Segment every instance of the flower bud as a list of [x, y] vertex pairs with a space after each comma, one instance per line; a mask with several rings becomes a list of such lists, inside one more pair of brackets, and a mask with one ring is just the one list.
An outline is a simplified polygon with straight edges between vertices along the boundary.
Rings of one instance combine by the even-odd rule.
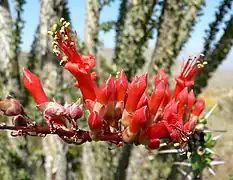
[[139, 109], [144, 106], [148, 106], [150, 98], [147, 92], [144, 92], [144, 93], [140, 99], [139, 101], [136, 109]]
[[113, 79], [111, 75], [110, 75], [108, 79], [98, 88], [96, 90], [97, 101], [101, 104], [105, 104], [104, 105], [108, 104], [109, 101], [113, 101], [115, 98], [115, 84]]
[[29, 91], [31, 95], [37, 104], [41, 104], [49, 101], [49, 100], [45, 93], [43, 89], [39, 78], [34, 74], [27, 69], [25, 68], [23, 68], [24, 80], [24, 84], [25, 88]]
[[204, 99], [199, 99], [195, 104], [194, 108], [192, 112], [192, 116], [200, 116], [200, 115], [204, 109], [205, 105], [205, 103]]
[[0, 110], [4, 115], [9, 116], [14, 116], [18, 115], [23, 114], [23, 110], [22, 106], [19, 101], [18, 101], [12, 97], [10, 96], [9, 96], [5, 99], [7, 100], [0, 101]]
[[161, 81], [155, 88], [152, 93], [149, 105], [150, 111], [152, 114], [156, 114], [157, 111], [162, 101], [165, 94], [165, 86], [164, 81]]
[[154, 85], [155, 87], [158, 86], [161, 81], [163, 81], [166, 86], [168, 82], [168, 79], [166, 73], [164, 69], [161, 69], [158, 74], [154, 77]]
[[115, 82], [116, 86], [116, 100], [117, 102], [121, 101], [125, 101], [124, 100], [128, 86], [128, 81], [126, 76], [124, 72], [122, 70], [119, 74], [118, 72]]
[[188, 100], [187, 109], [187, 113], [189, 113], [192, 109], [193, 105], [195, 101], [195, 96], [193, 90], [191, 90], [188, 95]]
[[101, 132], [103, 124], [102, 125], [102, 121], [100, 117], [97, 112], [93, 111], [92, 111], [89, 116], [88, 120], [88, 124], [90, 129], [92, 133], [96, 135], [97, 134]]
[[64, 107], [60, 104], [56, 102], [48, 102], [44, 103], [36, 106], [47, 116], [52, 117], [57, 117], [66, 115], [66, 112]]
[[160, 146], [160, 140], [158, 139], [150, 139], [149, 142], [149, 144], [145, 146], [149, 149], [152, 150], [158, 149]]
[[146, 73], [140, 77], [136, 76], [135, 77], [130, 85], [128, 89], [128, 95], [125, 108], [128, 112], [132, 112], [135, 111], [138, 103], [146, 88], [147, 84], [148, 74]]
[[67, 115], [73, 119], [77, 120], [78, 119], [82, 117], [83, 113], [82, 108], [82, 106], [83, 105], [74, 103], [72, 104], [65, 109], [65, 110], [67, 113]]
[[132, 133], [137, 133], [146, 123], [149, 119], [149, 111], [147, 106], [143, 106], [143, 107], [139, 109], [134, 112], [131, 120], [129, 126], [129, 131]]
[[178, 108], [178, 115], [181, 117], [183, 117], [183, 115], [188, 103], [188, 89], [187, 87], [183, 89], [178, 95], [177, 100], [179, 101]]
[[194, 128], [196, 124], [196, 120], [198, 119], [194, 118], [195, 119], [192, 118], [190, 119], [185, 123], [184, 128], [187, 132], [191, 132]]

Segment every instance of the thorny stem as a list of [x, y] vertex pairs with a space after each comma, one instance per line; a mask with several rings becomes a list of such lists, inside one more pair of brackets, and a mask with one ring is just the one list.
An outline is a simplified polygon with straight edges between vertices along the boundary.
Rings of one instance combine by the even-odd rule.
[[[51, 134], [56, 134], [65, 140], [66, 140], [72, 143], [76, 143], [81, 144], [87, 141], [92, 141], [89, 131], [86, 131], [78, 129], [77, 131], [61, 127], [62, 128], [57, 128], [52, 131], [51, 130], [50, 128], [37, 125], [31, 126], [12, 126], [4, 124], [1, 124], [0, 127], [1, 130], [9, 130], [14, 131], [16, 132], [15, 136], [26, 135], [35, 135], [35, 136]], [[113, 142], [116, 144], [122, 142], [122, 137], [121, 133], [104, 133], [106, 134], [99, 135], [98, 138], [99, 141], [108, 141]], [[36, 133], [34, 134], [28, 134], [30, 133]]]

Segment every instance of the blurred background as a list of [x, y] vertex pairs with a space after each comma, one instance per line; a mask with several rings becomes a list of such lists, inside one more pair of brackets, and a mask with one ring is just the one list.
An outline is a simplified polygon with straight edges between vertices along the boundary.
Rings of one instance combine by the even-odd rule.
[[[69, 102], [76, 101], [80, 96], [79, 92], [73, 87], [74, 79], [59, 66], [59, 62], [52, 52], [52, 40], [47, 34], [48, 30], [62, 17], [71, 22], [72, 30], [77, 32], [76, 45], [79, 53], [90, 53], [95, 55], [97, 60], [96, 70], [99, 75], [98, 81], [106, 78], [109, 73], [115, 75], [118, 70], [124, 69], [130, 79], [135, 75], [147, 71], [150, 76], [150, 84], [152, 77], [163, 67], [170, 77], [170, 85], [173, 86], [173, 76], [180, 72], [182, 63], [188, 56], [203, 53], [208, 64], [195, 80], [196, 84], [194, 88], [196, 95], [206, 97], [207, 111], [217, 103], [218, 107], [208, 122], [208, 126], [213, 129], [223, 129], [228, 130], [213, 150], [218, 154], [218, 158], [225, 161], [225, 165], [215, 168], [217, 176], [211, 176], [208, 172], [204, 172], [204, 179], [233, 179], [233, 156], [232, 152], [233, 144], [233, 28], [233, 0], [0, 0], [0, 59], [1, 63], [0, 70], [0, 89], [2, 97], [11, 94], [21, 101], [29, 115], [42, 124], [40, 114], [23, 86], [22, 77], [22, 67], [25, 67], [39, 75], [47, 93], [61, 102]], [[140, 146], [136, 147], [128, 145], [120, 149], [113, 148], [111, 144], [99, 142], [87, 143], [80, 146], [67, 144], [55, 136], [37, 137], [13, 137], [7, 132], [0, 132], [0, 179], [32, 179], [61, 180], [65, 179], [102, 180], [129, 180], [184, 179], [173, 163], [178, 157], [174, 155], [162, 155], [155, 151], [149, 151]], [[1, 122], [11, 123], [11, 119], [0, 118]], [[80, 126], [86, 127], [85, 118], [80, 121]]]

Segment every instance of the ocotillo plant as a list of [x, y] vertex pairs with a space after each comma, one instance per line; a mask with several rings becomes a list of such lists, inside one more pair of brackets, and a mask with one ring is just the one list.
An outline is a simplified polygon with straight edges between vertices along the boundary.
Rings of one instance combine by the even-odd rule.
[[[142, 144], [149, 149], [159, 149], [161, 140], [167, 141], [168, 144], [179, 144], [180, 149], [186, 149], [195, 128], [196, 123], [205, 106], [204, 99], [196, 99], [193, 91], [188, 89], [194, 85], [193, 78], [204, 67], [205, 63], [203, 59], [203, 55], [196, 57], [189, 57], [187, 61], [184, 65], [180, 74], [175, 79], [176, 85], [173, 91], [169, 89], [167, 76], [163, 69], [155, 76], [153, 82], [154, 88], [150, 96], [146, 90], [148, 78], [147, 72], [141, 76], [135, 76], [131, 82], [129, 82], [123, 70], [117, 74], [115, 78], [111, 76], [99, 86], [95, 83], [96, 74], [93, 70], [96, 64], [95, 57], [89, 54], [79, 54], [76, 49], [75, 42], [72, 37], [69, 27], [70, 23], [61, 18], [60, 22], [54, 25], [53, 30], [48, 32], [53, 38], [53, 51], [60, 59], [60, 65], [71, 73], [78, 81], [73, 85], [81, 91], [82, 96], [77, 102], [61, 104], [55, 100], [50, 101], [43, 89], [41, 82], [37, 75], [25, 68], [23, 70], [25, 88], [29, 91], [35, 102], [37, 107], [41, 112], [46, 125], [39, 124], [28, 116], [19, 101], [9, 95], [5, 100], [0, 100], [0, 109], [2, 114], [6, 116], [13, 116], [14, 126], [2, 124], [0, 129], [7, 129], [13, 131], [12, 135], [16, 136], [29, 135], [40, 135], [55, 134], [68, 143], [73, 143], [79, 145], [89, 141], [108, 141], [120, 147], [128, 143], [138, 145]], [[82, 129], [78, 126], [78, 122], [86, 110], [88, 113], [88, 122], [89, 130]]]

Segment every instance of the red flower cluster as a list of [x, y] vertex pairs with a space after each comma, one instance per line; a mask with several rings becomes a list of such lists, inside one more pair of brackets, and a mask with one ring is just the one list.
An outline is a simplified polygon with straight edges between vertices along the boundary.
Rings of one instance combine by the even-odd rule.
[[[186, 144], [189, 135], [192, 131], [205, 105], [203, 99], [196, 100], [193, 91], [189, 91], [188, 87], [193, 85], [192, 78], [200, 71], [204, 64], [202, 56], [192, 58], [191, 56], [184, 66], [180, 75], [176, 77], [176, 85], [173, 93], [169, 88], [168, 83], [168, 79], [164, 70], [162, 70], [154, 77], [153, 86], [153, 90], [150, 95], [146, 90], [148, 79], [148, 74], [146, 73], [141, 76], [135, 76], [131, 82], [128, 82], [126, 75], [123, 71], [119, 72], [115, 78], [111, 76], [98, 87], [95, 82], [96, 73], [92, 72], [95, 65], [95, 58], [91, 55], [81, 55], [77, 52], [69, 30], [69, 23], [61, 19], [60, 29], [56, 24], [54, 31], [50, 32], [54, 39], [53, 46], [54, 52], [61, 60], [61, 65], [71, 73], [77, 80], [75, 86], [79, 88], [82, 94], [83, 100], [83, 104], [89, 112], [88, 123], [90, 131], [89, 133], [91, 140], [102, 140], [105, 134], [119, 134], [121, 142], [138, 144], [142, 144], [151, 149], [158, 149], [160, 144], [160, 139], [166, 138], [172, 143], [178, 142], [182, 145]], [[77, 129], [76, 121], [83, 115], [83, 108], [81, 103], [77, 103], [61, 105], [55, 101], [50, 102], [41, 85], [39, 78], [35, 74], [24, 68], [24, 85], [33, 97], [39, 108], [43, 113], [46, 121], [51, 130], [58, 128], [67, 128], [66, 118], [68, 119], [73, 130]]]

